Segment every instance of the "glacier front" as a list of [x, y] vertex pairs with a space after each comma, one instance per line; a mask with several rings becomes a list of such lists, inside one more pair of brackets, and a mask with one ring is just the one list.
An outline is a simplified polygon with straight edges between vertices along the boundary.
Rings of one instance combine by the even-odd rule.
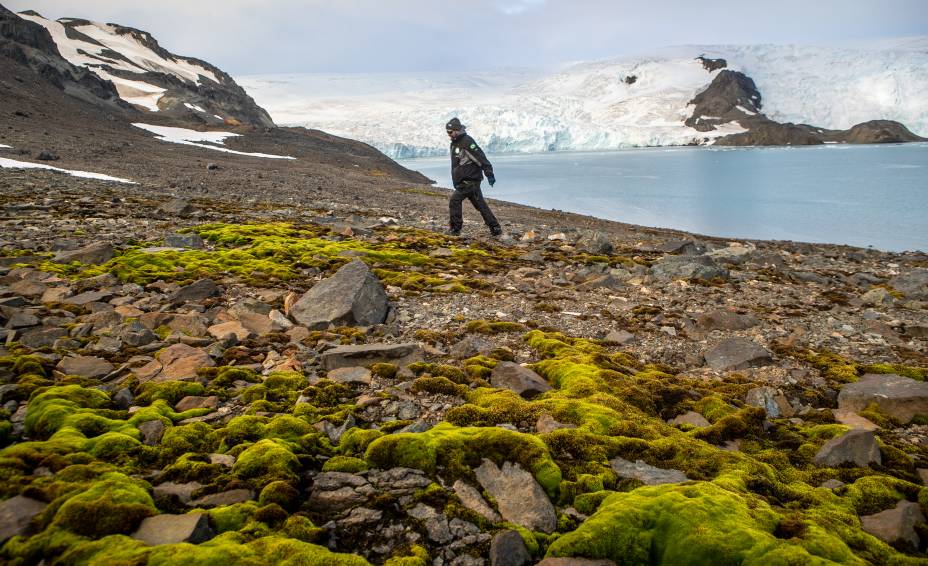
[[897, 120], [920, 136], [928, 135], [928, 36], [850, 46], [745, 45], [741, 46], [685, 46], [660, 49], [645, 55], [573, 65], [557, 72], [501, 71], [478, 73], [359, 74], [351, 75], [292, 74], [241, 76], [238, 81], [280, 124], [309, 127], [364, 141], [395, 158], [422, 157], [447, 153], [443, 124], [452, 116], [459, 116], [490, 153], [603, 150], [627, 147], [706, 144], [719, 137], [744, 130], [735, 121], [716, 131], [700, 132], [683, 124], [693, 111], [688, 101], [707, 87], [721, 70], [708, 71], [697, 57], [726, 59], [728, 69], [739, 71], [753, 78], [762, 96], [762, 111], [775, 121], [813, 124], [827, 129], [845, 129], [871, 119]]

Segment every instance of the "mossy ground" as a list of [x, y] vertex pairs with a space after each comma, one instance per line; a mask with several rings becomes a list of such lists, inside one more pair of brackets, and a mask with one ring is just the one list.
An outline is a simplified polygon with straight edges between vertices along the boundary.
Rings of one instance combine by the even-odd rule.
[[[0, 371], [20, 386], [16, 394], [30, 399], [24, 425], [29, 441], [12, 444], [0, 451], [0, 496], [24, 494], [50, 504], [35, 524], [37, 535], [12, 539], [0, 549], [0, 559], [12, 563], [170, 563], [180, 559], [208, 563], [366, 564], [356, 556], [334, 554], [314, 544], [325, 536], [306, 504], [307, 471], [362, 472], [368, 468], [411, 467], [423, 470], [436, 481], [470, 477], [483, 458], [517, 462], [530, 471], [554, 502], [592, 516], [582, 523], [562, 514], [555, 535], [521, 532], [534, 555], [602, 557], [624, 564], [678, 564], [916, 563], [920, 561], [861, 531], [859, 516], [891, 508], [901, 499], [928, 503], [908, 455], [919, 449], [882, 434], [884, 464], [873, 468], [819, 468], [811, 460], [822, 443], [846, 430], [825, 410], [796, 423], [784, 419], [765, 424], [763, 410], [743, 405], [744, 395], [754, 384], [736, 375], [711, 383], [679, 376], [668, 366], [644, 364], [628, 353], [609, 351], [601, 343], [534, 329], [523, 337], [539, 359], [533, 366], [555, 389], [528, 402], [512, 392], [492, 389], [486, 381], [497, 362], [514, 358], [505, 348], [451, 364], [413, 363], [411, 392], [455, 396], [466, 401], [446, 413], [446, 421], [423, 433], [397, 433], [408, 421], [349, 429], [336, 446], [313, 426], [323, 420], [338, 424], [359, 413], [352, 387], [323, 379], [311, 385], [302, 373], [280, 372], [265, 376], [237, 367], [206, 368], [195, 382], [131, 385], [141, 409], [131, 414], [116, 407], [109, 394], [81, 380], [57, 381], [45, 360], [22, 351], [0, 359]], [[479, 244], [459, 249], [455, 240], [416, 230], [378, 230], [368, 238], [340, 237], [319, 226], [209, 224], [192, 228], [213, 245], [213, 249], [148, 253], [131, 247], [103, 266], [41, 264], [42, 268], [75, 278], [111, 273], [128, 282], [191, 281], [200, 277], [233, 278], [261, 286], [297, 280], [311, 272], [330, 272], [356, 256], [367, 262], [386, 283], [411, 291], [468, 292], [489, 287], [479, 275], [508, 270], [514, 253]], [[146, 476], [155, 469], [164, 471], [155, 481], [199, 481], [202, 495], [238, 488], [252, 489], [258, 500], [208, 510], [219, 537], [205, 544], [149, 547], [126, 537], [145, 517], [167, 510], [156, 508]], [[833, 383], [851, 382], [865, 373], [895, 373], [925, 380], [925, 368], [862, 364], [825, 352], [790, 351], [786, 353], [815, 366]], [[171, 407], [185, 395], [214, 395], [228, 399], [233, 381], [251, 384], [235, 393], [246, 406], [245, 414], [222, 423], [182, 422], [207, 410], [179, 413]], [[608, 461], [616, 456], [683, 471], [692, 480], [684, 484], [648, 487], [616, 475]], [[519, 335], [538, 325], [488, 320], [463, 321], [461, 332]], [[467, 511], [447, 491], [435, 484], [418, 495], [420, 500], [445, 504], [448, 513], [496, 529]], [[675, 428], [665, 421], [688, 410], [700, 411], [710, 422], [708, 428]], [[399, 549], [387, 564], [428, 564], [429, 553], [419, 546]], [[157, 419], [166, 429], [158, 446], [143, 445], [139, 425]], [[364, 341], [356, 329], [337, 329], [312, 335], [306, 340]], [[570, 427], [539, 434], [534, 425], [544, 414]], [[624, 257], [585, 256], [572, 262], [630, 265]], [[12, 442], [10, 414], [0, 413], [0, 446]], [[419, 339], [448, 345], [458, 333], [429, 331]], [[387, 363], [371, 368], [380, 379], [393, 379], [399, 369]], [[210, 462], [212, 452], [236, 456], [233, 468]], [[631, 314], [648, 319], [661, 311], [657, 306], [640, 305]], [[835, 491], [815, 487], [827, 479], [840, 479], [848, 485]], [[722, 443], [739, 439], [740, 451], [723, 450]], [[429, 255], [440, 246], [451, 254]]]

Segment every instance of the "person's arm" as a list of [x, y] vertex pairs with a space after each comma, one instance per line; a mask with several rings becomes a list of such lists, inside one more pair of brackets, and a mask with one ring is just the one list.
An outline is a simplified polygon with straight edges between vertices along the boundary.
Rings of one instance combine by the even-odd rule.
[[471, 138], [465, 148], [475, 157], [488, 181], [492, 187], [495, 183], [495, 177], [492, 165], [483, 151]]

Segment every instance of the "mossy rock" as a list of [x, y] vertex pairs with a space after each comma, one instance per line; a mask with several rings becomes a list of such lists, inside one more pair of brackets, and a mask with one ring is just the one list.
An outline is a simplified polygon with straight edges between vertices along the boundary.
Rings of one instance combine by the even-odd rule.
[[552, 543], [546, 556], [579, 556], [614, 560], [618, 564], [704, 564], [711, 565], [828, 563], [863, 564], [840, 539], [819, 529], [804, 540], [779, 540], [774, 535], [781, 517], [765, 504], [750, 498], [744, 498], [707, 482], [689, 485], [669, 485], [639, 488], [632, 492], [614, 494], [605, 499], [594, 514], [575, 531], [565, 534]]
[[369, 469], [368, 463], [364, 459], [349, 456], [339, 455], [333, 457], [324, 463], [322, 470], [324, 472], [335, 472], [358, 473]]
[[239, 478], [251, 481], [257, 488], [262, 488], [274, 481], [296, 482], [299, 478], [300, 462], [291, 450], [278, 441], [267, 439], [263, 439], [250, 446], [239, 455], [233, 467], [233, 473]]
[[157, 510], [146, 488], [146, 484], [117, 473], [112, 473], [106, 475], [99, 481], [65, 501], [58, 510], [53, 521], [53, 525], [83, 536], [95, 538], [112, 534], [132, 532], [144, 518], [156, 514]]

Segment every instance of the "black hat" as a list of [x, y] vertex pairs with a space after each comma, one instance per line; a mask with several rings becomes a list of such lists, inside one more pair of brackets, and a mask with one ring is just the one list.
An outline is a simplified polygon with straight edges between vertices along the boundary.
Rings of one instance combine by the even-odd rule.
[[453, 117], [446, 125], [446, 130], [450, 131], [453, 130], [463, 130], [464, 128], [460, 121], [457, 117]]

